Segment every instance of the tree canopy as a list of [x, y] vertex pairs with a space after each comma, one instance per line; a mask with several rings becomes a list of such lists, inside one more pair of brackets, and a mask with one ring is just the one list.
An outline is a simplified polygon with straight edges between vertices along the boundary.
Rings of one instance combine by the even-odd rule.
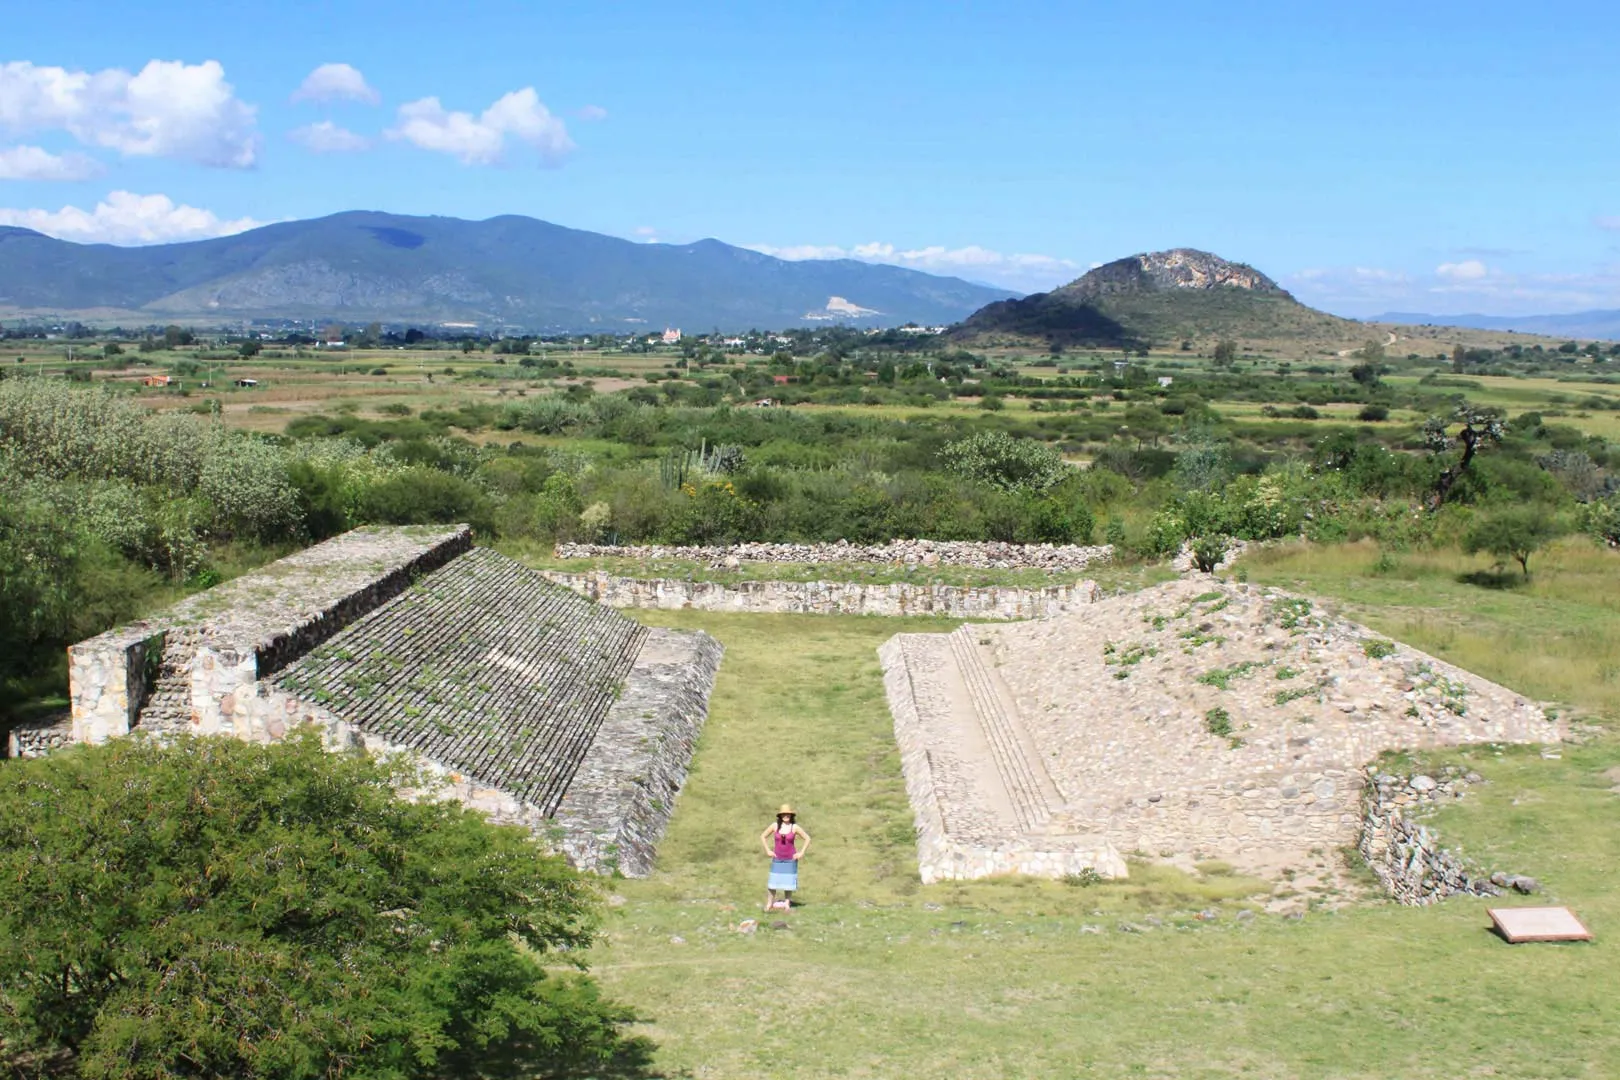
[[603, 999], [585, 974], [552, 970], [591, 942], [595, 901], [590, 884], [521, 829], [496, 826], [456, 803], [398, 799], [400, 767], [355, 754], [330, 754], [308, 733], [272, 747], [226, 739], [182, 739], [167, 748], [138, 737], [9, 764], [0, 773], [0, 1061], [64, 1059], [86, 1077], [427, 1077], [567, 1075], [645, 1056], [645, 1045], [622, 1034], [628, 1011]]

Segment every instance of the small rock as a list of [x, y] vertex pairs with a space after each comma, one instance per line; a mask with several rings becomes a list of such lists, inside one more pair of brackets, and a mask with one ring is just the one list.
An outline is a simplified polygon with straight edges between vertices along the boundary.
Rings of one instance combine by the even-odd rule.
[[1494, 885], [1500, 888], [1508, 887], [1512, 876], [1499, 871], [1490, 875], [1490, 882]]
[[1477, 784], [1483, 782], [1483, 776], [1475, 771], [1469, 771], [1463, 778], [1468, 784]]
[[1537, 892], [1540, 888], [1539, 883], [1536, 879], [1526, 876], [1515, 876], [1511, 882], [1511, 886], [1516, 892], [1527, 895]]
[[1101, 934], [1102, 932], [1101, 928], [1093, 925], [1082, 925], [1080, 928], [1080, 933], [1085, 934]]
[[1434, 791], [1438, 785], [1434, 779], [1426, 775], [1419, 775], [1412, 778], [1408, 785], [1414, 790], [1423, 793]]
[[1237, 921], [1243, 922], [1252, 920], [1256, 917], [1252, 910], [1242, 910], [1237, 913], [1235, 917]]
[[740, 922], [736, 928], [738, 933], [746, 935], [755, 933], [758, 927], [758, 920], [751, 919], [747, 919]]
[[772, 922], [771, 929], [777, 931], [790, 929], [790, 925], [786, 921], [778, 920]]
[[624, 896], [617, 894], [609, 894], [606, 898], [605, 902], [608, 907], [613, 908], [623, 907], [627, 901]]
[[1142, 933], [1141, 927], [1128, 922], [1120, 922], [1117, 927], [1120, 932], [1129, 933]]
[[684, 945], [686, 942], [683, 936], [677, 935], [672, 935], [669, 940], [671, 945]]
[[1218, 921], [1219, 915], [1214, 909], [1206, 909], [1195, 913], [1194, 918], [1199, 921], [1210, 922]]

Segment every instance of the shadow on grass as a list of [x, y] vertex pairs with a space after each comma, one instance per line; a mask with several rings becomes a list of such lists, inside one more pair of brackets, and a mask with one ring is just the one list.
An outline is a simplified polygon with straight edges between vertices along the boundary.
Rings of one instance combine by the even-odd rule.
[[1504, 570], [1479, 570], [1458, 575], [1456, 580], [1462, 584], [1497, 590], [1511, 590], [1523, 586], [1529, 579], [1518, 571]]

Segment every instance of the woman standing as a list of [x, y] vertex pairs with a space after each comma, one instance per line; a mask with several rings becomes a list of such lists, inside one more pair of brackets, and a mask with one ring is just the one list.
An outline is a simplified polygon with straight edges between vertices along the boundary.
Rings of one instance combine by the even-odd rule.
[[[807, 852], [811, 839], [807, 832], [796, 825], [796, 816], [792, 805], [784, 804], [779, 809], [774, 823], [760, 835], [765, 850], [772, 860], [767, 886], [767, 900], [764, 910], [768, 912], [780, 906], [784, 909], [791, 909], [791, 895], [797, 888], [798, 860]], [[779, 892], [783, 895], [780, 904], [776, 898]]]

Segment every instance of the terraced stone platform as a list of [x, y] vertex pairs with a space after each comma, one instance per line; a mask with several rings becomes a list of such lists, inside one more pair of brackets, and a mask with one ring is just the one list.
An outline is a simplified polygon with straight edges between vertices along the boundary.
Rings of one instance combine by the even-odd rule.
[[[274, 742], [301, 725], [314, 725], [330, 745], [412, 755], [436, 781], [433, 790], [543, 835], [580, 866], [645, 874], [681, 786], [722, 654], [718, 643], [703, 633], [649, 630], [488, 549], [471, 549], [465, 528], [409, 537], [375, 529], [346, 535], [191, 600], [168, 614], [74, 647], [86, 669], [97, 673], [100, 687], [74, 684], [76, 736], [86, 742], [133, 730], [165, 737], [181, 731]], [[368, 578], [357, 554], [381, 547], [391, 558], [368, 564], [381, 579]], [[124, 693], [98, 716], [113, 667]]]
[[1013, 872], [1058, 876], [1089, 867], [1101, 874], [1125, 873], [1119, 850], [1182, 860], [1219, 859], [1259, 872], [1354, 842], [1359, 825], [1358, 796], [1365, 767], [1386, 750], [1491, 742], [1556, 743], [1564, 734], [1555, 714], [1534, 701], [1314, 607], [1310, 599], [1202, 577], [1108, 599], [1051, 620], [964, 626], [950, 634], [899, 634], [879, 650], [916, 825], [924, 881]]

